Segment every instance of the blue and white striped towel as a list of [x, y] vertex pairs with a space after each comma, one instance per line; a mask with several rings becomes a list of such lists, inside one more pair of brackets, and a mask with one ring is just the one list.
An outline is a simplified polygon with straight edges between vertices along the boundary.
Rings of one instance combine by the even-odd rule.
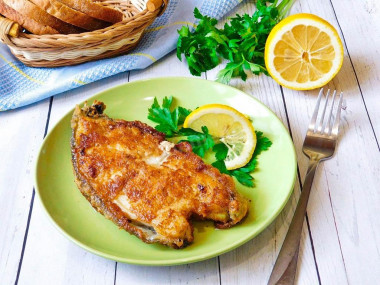
[[183, 25], [193, 26], [195, 20], [193, 14], [194, 7], [198, 7], [202, 13], [219, 19], [239, 4], [243, 0], [171, 0], [164, 14], [155, 21], [149, 28], [136, 49], [127, 55], [72, 66], [56, 68], [33, 68], [25, 66], [12, 55], [6, 45], [0, 43], [0, 111], [12, 109], [27, 105], [71, 89], [126, 71], [138, 69], [144, 69], [174, 49], [178, 37], [177, 30]]

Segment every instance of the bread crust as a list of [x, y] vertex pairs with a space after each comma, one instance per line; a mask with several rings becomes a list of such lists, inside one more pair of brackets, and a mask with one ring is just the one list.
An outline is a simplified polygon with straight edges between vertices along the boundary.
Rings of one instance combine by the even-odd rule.
[[90, 0], [84, 0], [80, 1], [74, 0], [57, 0], [60, 2], [71, 8], [81, 12], [90, 16], [97, 19], [112, 23], [116, 23], [123, 20], [123, 13], [115, 9], [98, 4]]
[[[84, 31], [72, 25], [62, 21], [52, 16], [28, 0], [2, 0], [6, 5], [16, 11], [24, 17], [22, 18], [29, 20], [31, 19], [37, 22], [41, 25], [49, 27], [63, 34], [79, 33]], [[32, 32], [34, 31], [27, 29]]]
[[84, 29], [90, 31], [100, 29], [107, 27], [109, 23], [92, 17], [81, 12], [71, 8], [67, 6], [63, 3], [56, 0], [29, 0], [37, 6], [51, 15], [65, 22]]
[[21, 26], [27, 30], [33, 33], [38, 35], [47, 34], [56, 34], [59, 32], [51, 27], [41, 24], [34, 20], [30, 18], [24, 16], [5, 4], [2, 0], [0, 0], [0, 14], [13, 21], [16, 22]]

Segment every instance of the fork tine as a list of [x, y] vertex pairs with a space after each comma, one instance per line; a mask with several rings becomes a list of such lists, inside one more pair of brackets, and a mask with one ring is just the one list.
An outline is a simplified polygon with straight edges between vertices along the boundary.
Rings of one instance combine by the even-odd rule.
[[328, 89], [325, 100], [325, 103], [323, 108], [322, 115], [321, 115], [318, 127], [316, 129], [318, 133], [323, 133], [322, 128], [323, 123], [325, 114], [329, 99], [330, 91], [330, 89]]
[[[330, 109], [327, 121], [324, 122], [321, 132], [322, 134], [325, 133], [327, 134], [331, 132], [331, 122], [333, 109], [335, 101], [336, 94], [336, 90], [334, 90], [332, 98], [331, 108]], [[326, 128], [327, 125], [327, 130]]]
[[343, 92], [341, 92], [339, 98], [339, 100], [337, 112], [335, 117], [335, 121], [332, 130], [330, 130], [329, 135], [333, 134], [331, 135], [337, 136], [338, 134], [339, 129], [340, 117], [342, 107], [343, 97]]
[[316, 124], [316, 121], [318, 113], [320, 103], [322, 95], [323, 95], [323, 88], [321, 88], [321, 89], [318, 96], [316, 105], [310, 122], [309, 125], [309, 131], [313, 131], [314, 132]]

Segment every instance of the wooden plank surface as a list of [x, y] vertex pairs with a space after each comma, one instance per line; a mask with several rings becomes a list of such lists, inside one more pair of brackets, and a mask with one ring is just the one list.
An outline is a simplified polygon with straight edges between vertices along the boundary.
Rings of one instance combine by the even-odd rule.
[[380, 130], [380, 102], [379, 97], [380, 73], [380, 1], [376, 0], [363, 0], [359, 1], [349, 0], [343, 1], [335, 0], [331, 0], [334, 14], [338, 22], [340, 31], [343, 33], [343, 38], [348, 49], [347, 56], [347, 62], [353, 65], [354, 73], [352, 80], [360, 85], [356, 94], [361, 96], [371, 122], [371, 126], [377, 137], [377, 144], [379, 148]]
[[[295, 191], [281, 215], [259, 236], [236, 250], [205, 262], [173, 267], [150, 267], [121, 264], [88, 253], [63, 237], [51, 224], [37, 199], [33, 199], [33, 171], [36, 154], [44, 135], [48, 117], [50, 127], [77, 103], [99, 92], [115, 85], [144, 78], [163, 76], [190, 76], [185, 63], [179, 62], [172, 53], [146, 70], [121, 74], [57, 96], [52, 101], [48, 100], [14, 111], [0, 113], [0, 147], [2, 155], [0, 165], [0, 207], [2, 211], [0, 233], [0, 284], [14, 284], [16, 280], [21, 284], [229, 284], [266, 284], [271, 270], [284, 238], [299, 195], [299, 183], [305, 176], [307, 160], [301, 151], [305, 130], [314, 107], [317, 91], [299, 92], [281, 88], [267, 76], [249, 77], [247, 82], [233, 80], [232, 85], [259, 99], [271, 108], [290, 130], [297, 152], [300, 177], [296, 184]], [[380, 221], [377, 217], [380, 203], [380, 184], [378, 180], [380, 173], [380, 161], [378, 139], [380, 135], [380, 101], [377, 97], [380, 78], [380, 4], [377, 0], [345, 1], [331, 0], [296, 1], [292, 13], [309, 12], [322, 16], [338, 29], [345, 41], [345, 58], [342, 70], [328, 87], [345, 91], [347, 109], [343, 112], [343, 126], [337, 153], [334, 158], [321, 164], [316, 176], [308, 208], [308, 224], [305, 221], [296, 284], [375, 284], [380, 278]], [[253, 13], [253, 3], [245, 3], [236, 12]], [[213, 80], [218, 69], [207, 72], [207, 79]]]
[[[308, 209], [317, 262], [322, 283], [327, 283], [333, 280], [340, 284], [368, 284], [378, 279], [380, 272], [380, 263], [378, 247], [379, 237], [373, 229], [379, 228], [378, 219], [373, 215], [378, 209], [380, 193], [374, 189], [379, 188], [377, 178], [380, 173], [380, 159], [374, 135], [355, 76], [355, 75], [346, 49], [343, 68], [327, 87], [344, 92], [347, 108], [343, 113], [342, 127], [340, 140], [335, 157], [321, 164], [316, 176], [310, 198]], [[318, 90], [306, 92], [296, 92], [284, 88], [283, 92], [288, 111], [288, 118], [293, 130], [293, 138], [299, 159], [301, 177], [304, 178], [307, 167], [307, 159], [301, 152], [304, 135], [315, 104], [316, 97]], [[298, 1], [292, 12], [309, 12], [319, 15], [335, 26], [340, 34], [339, 24], [335, 17], [334, 11], [329, 0], [317, 1], [308, 1], [306, 5]], [[370, 253], [370, 261], [364, 262]]]
[[0, 112], [0, 148], [1, 152], [0, 183], [0, 207], [1, 211], [0, 224], [0, 283], [5, 284], [10, 284], [14, 283], [18, 275], [19, 263], [23, 248], [25, 233], [27, 230], [29, 212], [33, 195], [33, 185], [34, 161], [36, 157], [36, 152], [42, 142], [44, 135], [49, 106], [49, 100], [46, 100], [29, 107], [7, 112]]

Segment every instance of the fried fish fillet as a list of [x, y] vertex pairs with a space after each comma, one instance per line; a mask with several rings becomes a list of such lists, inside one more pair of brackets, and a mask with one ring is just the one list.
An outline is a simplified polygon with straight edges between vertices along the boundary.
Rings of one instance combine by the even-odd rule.
[[239, 222], [247, 215], [249, 201], [238, 193], [231, 177], [221, 173], [213, 166], [205, 164], [200, 157], [194, 154], [189, 143], [183, 142], [175, 145], [165, 140], [165, 135], [139, 121], [128, 121], [112, 119], [103, 113], [106, 105], [96, 100], [92, 106], [76, 107], [71, 121], [72, 131], [71, 147], [73, 168], [78, 188], [96, 210], [122, 228], [148, 243], [156, 242], [176, 248], [183, 248], [193, 241], [193, 230], [190, 219], [214, 220], [216, 228], [228, 228]]

